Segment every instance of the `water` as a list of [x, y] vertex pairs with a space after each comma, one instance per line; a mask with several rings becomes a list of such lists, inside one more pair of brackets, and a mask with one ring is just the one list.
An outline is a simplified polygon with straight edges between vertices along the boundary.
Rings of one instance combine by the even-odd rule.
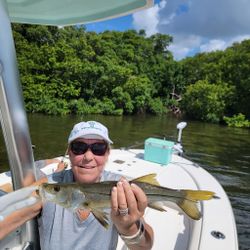
[[[230, 128], [223, 126], [192, 121], [188, 121], [188, 125], [183, 132], [183, 145], [185, 150], [185, 154], [194, 161], [198, 163], [216, 177], [222, 185], [230, 198], [233, 208], [236, 220], [239, 239], [239, 249], [242, 250], [250, 249], [250, 199], [249, 195], [250, 191], [250, 130], [246, 129], [242, 129]], [[72, 129], [73, 124], [82, 120], [97, 120], [105, 124], [110, 130], [110, 136], [114, 142], [114, 148], [133, 146], [142, 149], [144, 140], [148, 137], [165, 137], [171, 140], [175, 140], [177, 136], [176, 124], [180, 121], [173, 117], [135, 116], [123, 117], [92, 115], [82, 117], [78, 116], [70, 116], [56, 117], [33, 114], [28, 116], [30, 130], [32, 142], [35, 146], [34, 153], [35, 159], [51, 158], [65, 153], [69, 131]], [[0, 172], [7, 170], [8, 163], [3, 140], [1, 134], [0, 143]]]

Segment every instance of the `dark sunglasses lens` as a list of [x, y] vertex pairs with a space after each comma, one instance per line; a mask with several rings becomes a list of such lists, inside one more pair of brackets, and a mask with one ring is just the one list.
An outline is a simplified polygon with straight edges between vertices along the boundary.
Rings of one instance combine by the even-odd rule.
[[79, 142], [81, 141], [77, 142], [72, 142], [70, 147], [72, 152], [76, 155], [80, 155], [86, 153], [88, 149], [89, 148], [90, 148], [93, 154], [101, 156], [105, 154], [107, 150], [107, 146], [108, 147], [106, 143], [94, 143], [89, 145], [83, 142]]
[[88, 144], [81, 142], [72, 142], [71, 145], [71, 151], [76, 155], [80, 155], [85, 153], [88, 149]]
[[100, 156], [105, 154], [107, 150], [107, 144], [105, 143], [93, 143], [95, 144], [91, 144], [90, 147], [93, 154], [98, 155]]

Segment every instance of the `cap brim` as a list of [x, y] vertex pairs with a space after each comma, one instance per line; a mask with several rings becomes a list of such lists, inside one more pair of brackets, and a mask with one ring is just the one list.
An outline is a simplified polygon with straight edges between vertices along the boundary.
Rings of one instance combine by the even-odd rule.
[[86, 134], [88, 135], [84, 135], [79, 138], [91, 139], [95, 139], [104, 140], [109, 143], [112, 144], [113, 142], [108, 138], [106, 138], [102, 136], [95, 134]]
[[82, 135], [78, 137], [72, 138], [73, 139], [68, 142], [70, 143], [76, 139], [79, 138], [88, 139], [92, 139], [103, 140], [109, 143], [109, 144], [113, 144], [113, 142], [108, 138], [106, 138], [98, 134], [85, 134], [87, 135]]

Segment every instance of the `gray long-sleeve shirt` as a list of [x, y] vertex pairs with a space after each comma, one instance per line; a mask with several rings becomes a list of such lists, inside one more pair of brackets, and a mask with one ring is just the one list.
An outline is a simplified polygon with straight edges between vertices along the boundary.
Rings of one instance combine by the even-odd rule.
[[[91, 213], [85, 221], [81, 221], [76, 214], [60, 206], [53, 203], [48, 202], [44, 204], [41, 218], [39, 220], [40, 242], [42, 250], [53, 250], [57, 249], [68, 250], [112, 250], [116, 249], [118, 238], [118, 234], [111, 220], [109, 228], [105, 229], [95, 218]], [[66, 170], [61, 172], [55, 173], [49, 176], [49, 180], [53, 180], [55, 182], [63, 182], [65, 183], [74, 181], [72, 170]], [[109, 172], [104, 171], [102, 177], [102, 181], [119, 179], [119, 177]]]

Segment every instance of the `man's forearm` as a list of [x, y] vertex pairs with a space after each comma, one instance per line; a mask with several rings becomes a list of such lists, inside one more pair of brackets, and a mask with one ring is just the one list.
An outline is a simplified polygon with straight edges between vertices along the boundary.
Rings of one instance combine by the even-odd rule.
[[33, 205], [16, 211], [7, 216], [6, 216], [4, 220], [0, 222], [0, 240], [4, 238], [6, 236], [24, 223], [38, 215], [41, 209], [41, 202], [39, 202]]

